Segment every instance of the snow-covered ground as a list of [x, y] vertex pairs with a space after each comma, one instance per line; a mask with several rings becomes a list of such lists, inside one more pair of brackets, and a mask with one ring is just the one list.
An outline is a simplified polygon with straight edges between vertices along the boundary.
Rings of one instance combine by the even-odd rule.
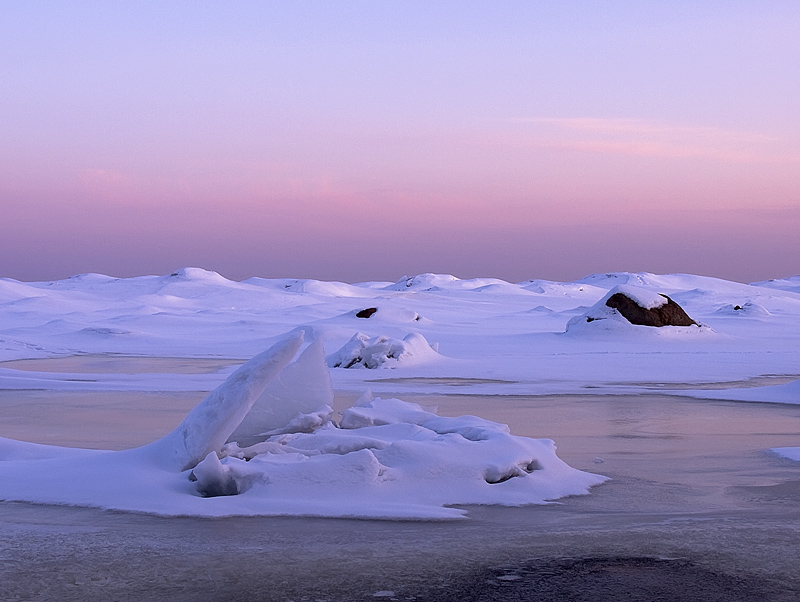
[[[658, 387], [667, 391], [670, 383], [697, 383], [702, 390], [710, 383], [736, 382], [769, 375], [800, 376], [800, 278], [792, 278], [748, 285], [702, 276], [617, 273], [594, 275], [569, 284], [537, 280], [513, 284], [494, 279], [460, 280], [452, 276], [425, 274], [399, 281], [352, 284], [292, 279], [231, 281], [213, 272], [188, 267], [169, 275], [119, 279], [90, 273], [55, 282], [27, 283], [0, 278], [0, 360], [56, 357], [77, 354], [116, 354], [127, 356], [249, 359], [292, 331], [303, 330], [309, 339], [321, 338], [332, 367], [341, 356], [352, 368], [331, 370], [336, 389], [382, 391], [381, 378], [403, 378], [409, 390], [420, 391], [413, 379], [425, 378], [424, 389], [436, 388], [435, 378], [443, 378], [442, 390], [451, 390], [444, 378], [492, 379], [490, 384], [473, 384], [469, 392], [500, 394], [578, 393], [588, 386], [614, 392]], [[598, 320], [567, 330], [569, 321], [584, 314], [617, 285], [671, 296], [701, 327], [650, 328]], [[220, 384], [231, 370], [205, 375], [92, 375], [94, 389], [209, 390]], [[71, 375], [42, 374], [0, 367], [0, 388], [75, 388]], [[357, 361], [358, 351], [365, 349], [365, 357]]]
[[[119, 279], [91, 273], [55, 282], [26, 283], [0, 278], [0, 362], [0, 389], [70, 391], [212, 391], [225, 398], [242, 378], [235, 366], [271, 347], [295, 346], [281, 357], [264, 402], [258, 386], [237, 392], [237, 409], [223, 411], [206, 401], [207, 418], [188, 417], [183, 430], [139, 451], [119, 452], [55, 449], [0, 440], [0, 498], [110, 507], [168, 514], [292, 514], [445, 517], [461, 514], [447, 505], [475, 503], [538, 503], [587, 490], [603, 479], [570, 468], [556, 458], [551, 442], [511, 436], [501, 425], [474, 417], [440, 418], [418, 406], [380, 397], [390, 392], [501, 395], [664, 393], [704, 398], [800, 404], [800, 277], [748, 285], [695, 275], [599, 274], [569, 283], [535, 280], [513, 284], [495, 279], [462, 280], [448, 275], [424, 274], [394, 282], [344, 283], [286, 279], [233, 281], [199, 268], [186, 268], [169, 275]], [[230, 359], [230, 367], [198, 373], [166, 369], [124, 374], [68, 369], [70, 362], [37, 365], [11, 360], [67, 358], [82, 354], [89, 364], [102, 357]], [[613, 289], [624, 291], [647, 307], [659, 306], [664, 294], [680, 305], [699, 326], [657, 328], [632, 325], [600, 303]], [[331, 392], [373, 393], [338, 417], [329, 408]], [[170, 466], [163, 464], [178, 440], [195, 442], [197, 450]], [[103, 487], [60, 486], [94, 480]], [[273, 439], [258, 444], [260, 433], [270, 432]], [[239, 494], [200, 498], [202, 492]]]

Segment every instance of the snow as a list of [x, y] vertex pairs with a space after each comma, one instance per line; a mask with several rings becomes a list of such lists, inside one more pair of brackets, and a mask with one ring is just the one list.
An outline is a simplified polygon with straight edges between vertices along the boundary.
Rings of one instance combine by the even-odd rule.
[[[423, 274], [393, 282], [342, 283], [311, 280], [252, 278], [239, 283], [200, 268], [186, 268], [167, 275], [120, 278], [91, 273], [49, 283], [0, 279], [0, 363], [0, 388], [7, 390], [82, 391], [213, 391], [173, 433], [140, 449], [120, 452], [71, 449], [0, 439], [0, 497], [49, 503], [78, 504], [166, 514], [309, 514], [332, 516], [452, 517], [461, 514], [448, 503], [535, 503], [588, 489], [594, 479], [555, 462], [551, 443], [519, 438], [480, 418], [436, 418], [430, 410], [399, 400], [406, 394], [521, 395], [669, 393], [696, 398], [796, 404], [800, 399], [800, 276], [749, 285], [692, 274], [606, 273], [567, 283], [539, 280], [512, 283], [492, 278], [461, 279], [447, 274]], [[647, 328], [630, 324], [604, 303], [614, 292], [623, 292], [644, 306], [656, 306], [668, 295], [704, 327]], [[123, 372], [23, 369], [13, 361], [74, 357], [119, 358], [127, 368]], [[230, 367], [194, 373], [156, 370], [148, 361], [153, 358], [227, 359]], [[428, 480], [427, 456], [444, 466], [462, 456], [467, 463], [438, 482]], [[376, 395], [338, 414], [332, 410], [333, 391], [356, 397], [369, 389]], [[197, 483], [212, 491], [241, 493], [203, 498]], [[368, 307], [377, 309], [366, 319], [357, 315]], [[526, 472], [534, 458], [543, 468]], [[489, 455], [472, 452], [481, 443]]]
[[667, 299], [662, 294], [640, 287], [625, 285], [616, 285], [609, 293], [606, 299], [616, 293], [620, 293], [628, 297], [637, 303], [641, 307], [648, 309], [652, 309], [660, 307], [667, 303]]
[[[534, 394], [580, 392], [587, 386], [609, 387], [609, 383], [738, 381], [767, 374], [799, 374], [796, 351], [800, 333], [800, 293], [692, 275], [601, 274], [570, 283], [535, 280], [514, 284], [491, 279], [458, 280], [455, 276], [426, 274], [392, 283], [343, 284], [314, 281], [252, 279], [237, 283], [205, 270], [185, 269], [170, 275], [120, 279], [93, 275], [51, 282], [0, 281], [0, 359], [40, 358], [87, 354], [114, 354], [130, 356], [214, 357], [248, 359], [297, 328], [304, 331], [309, 340], [319, 338], [329, 354], [336, 354], [358, 334], [424, 353], [411, 360], [388, 363], [407, 377], [445, 377], [504, 380], [514, 384], [472, 391], [499, 394]], [[212, 390], [228, 374], [192, 375], [84, 375], [92, 383], [78, 383], [70, 374], [26, 373], [0, 365], [0, 387], [9, 388], [120, 390]], [[591, 311], [605, 311], [603, 300], [618, 285], [637, 289], [636, 296], [667, 294], [708, 329], [686, 328], [648, 329], [613, 320], [587, 322], [581, 332], [572, 328]], [[370, 384], [372, 370], [331, 370], [334, 388], [382, 391], [380, 385]], [[423, 337], [439, 354], [407, 343], [411, 334]], [[366, 319], [356, 318], [356, 312], [373, 307], [378, 311]]]
[[792, 292], [796, 293], [800, 293], [800, 276], [793, 276], [793, 277], [782, 279], [774, 279], [772, 280], [754, 283], [754, 286], [758, 286]]
[[401, 340], [382, 335], [372, 338], [362, 333], [356, 333], [341, 349], [327, 358], [328, 365], [333, 368], [365, 368], [369, 369], [384, 368], [394, 368], [400, 365], [423, 364], [434, 362], [438, 359], [439, 355], [423, 336], [417, 333], [410, 333]]

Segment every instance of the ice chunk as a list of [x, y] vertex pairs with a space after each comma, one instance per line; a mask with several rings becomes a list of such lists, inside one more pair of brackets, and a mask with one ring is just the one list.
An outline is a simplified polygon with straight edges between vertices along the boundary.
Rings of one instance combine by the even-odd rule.
[[321, 339], [316, 339], [303, 351], [295, 362], [285, 367], [276, 378], [269, 383], [238, 426], [227, 440], [238, 442], [240, 446], [245, 447], [265, 439], [267, 435], [282, 432], [292, 432], [313, 430], [328, 420], [333, 411], [330, 407], [333, 401], [334, 393]]
[[246, 462], [233, 458], [224, 465], [220, 461], [216, 452], [209, 452], [205, 459], [195, 466], [189, 478], [195, 482], [198, 493], [204, 497], [212, 497], [237, 495], [247, 490], [260, 477], [257, 473], [246, 469]]
[[220, 450], [231, 434], [239, 425], [265, 387], [294, 357], [303, 341], [302, 331], [274, 345], [245, 363], [192, 410], [176, 429], [161, 439], [140, 449], [142, 453], [161, 465], [182, 471], [192, 468], [208, 456], [209, 452]]

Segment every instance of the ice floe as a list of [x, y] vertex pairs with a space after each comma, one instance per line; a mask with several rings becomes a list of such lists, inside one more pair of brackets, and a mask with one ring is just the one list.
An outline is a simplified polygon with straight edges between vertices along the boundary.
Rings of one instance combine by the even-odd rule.
[[191, 411], [175, 430], [152, 444], [126, 451], [79, 450], [0, 439], [0, 500], [89, 506], [170, 515], [220, 516], [235, 515], [296, 515], [442, 519], [464, 517], [465, 511], [450, 506], [476, 504], [540, 504], [569, 495], [587, 494], [590, 487], [604, 482], [605, 477], [575, 470], [556, 457], [554, 442], [511, 435], [507, 426], [472, 416], [440, 417], [433, 410], [400, 400], [362, 397], [354, 407], [344, 410], [337, 425], [329, 405], [333, 395], [321, 345], [315, 341], [292, 363], [304, 339], [302, 331], [290, 335], [241, 366]]

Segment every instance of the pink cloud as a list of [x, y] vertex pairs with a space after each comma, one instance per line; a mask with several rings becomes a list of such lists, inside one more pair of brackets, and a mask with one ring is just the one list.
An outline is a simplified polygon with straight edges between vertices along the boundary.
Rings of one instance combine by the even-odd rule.
[[532, 118], [513, 121], [532, 125], [534, 130], [520, 136], [522, 143], [534, 146], [599, 153], [608, 153], [667, 158], [693, 158], [742, 163], [800, 163], [800, 153], [788, 146], [786, 141], [774, 136], [753, 132], [732, 131], [710, 126], [686, 126], [665, 124], [637, 119], [565, 118]]

